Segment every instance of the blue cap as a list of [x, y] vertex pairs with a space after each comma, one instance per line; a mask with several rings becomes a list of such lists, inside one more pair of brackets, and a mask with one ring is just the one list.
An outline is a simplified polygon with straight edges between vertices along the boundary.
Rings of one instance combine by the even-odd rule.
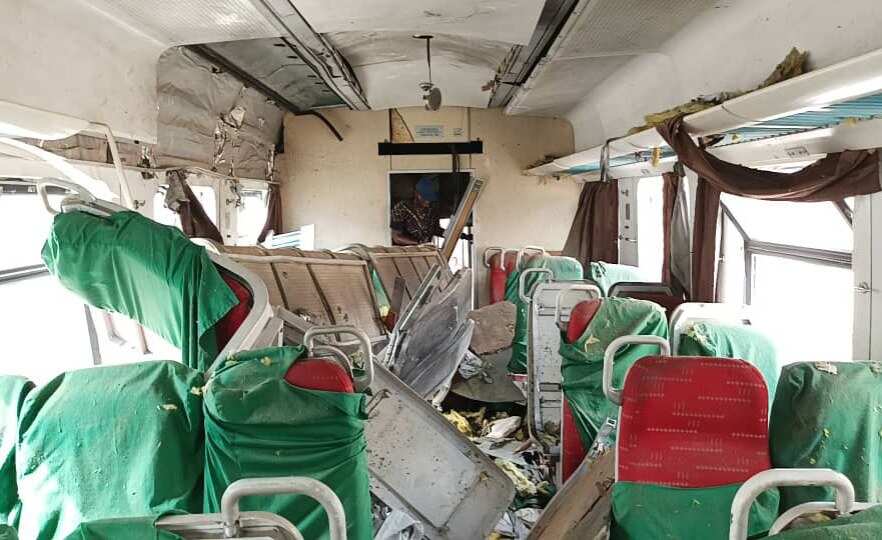
[[422, 198], [428, 202], [437, 202], [439, 199], [439, 184], [437, 175], [425, 175], [416, 183], [416, 191]]

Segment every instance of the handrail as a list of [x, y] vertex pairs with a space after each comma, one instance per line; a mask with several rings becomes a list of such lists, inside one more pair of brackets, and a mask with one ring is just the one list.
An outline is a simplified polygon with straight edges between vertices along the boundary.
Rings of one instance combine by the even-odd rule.
[[359, 342], [364, 359], [364, 364], [365, 376], [361, 378], [353, 378], [357, 389], [361, 391], [370, 387], [374, 376], [374, 358], [369, 337], [362, 329], [349, 325], [333, 325], [329, 326], [313, 326], [305, 331], [303, 339], [303, 344], [312, 355], [316, 348], [314, 345], [315, 338], [322, 335], [345, 334], [354, 336]]
[[549, 269], [541, 268], [527, 268], [519, 275], [518, 290], [518, 294], [521, 301], [527, 304], [531, 303], [531, 298], [536, 286], [539, 282], [533, 283], [533, 288], [530, 292], [530, 296], [527, 296], [526, 285], [526, 277], [533, 273], [541, 274], [547, 276], [548, 281], [553, 280], [554, 276], [553, 272]]
[[613, 387], [614, 360], [615, 356], [621, 348], [631, 345], [655, 345], [659, 347], [661, 356], [670, 356], [671, 351], [669, 342], [664, 337], [649, 335], [630, 335], [619, 337], [612, 341], [605, 351], [602, 375], [602, 387], [604, 395], [613, 403], [620, 406], [622, 402], [622, 391]]
[[237, 538], [240, 533], [240, 517], [239, 500], [248, 496], [261, 496], [283, 494], [294, 494], [307, 496], [318, 501], [325, 511], [328, 518], [330, 540], [346, 540], [347, 536], [344, 508], [336, 494], [325, 484], [315, 479], [304, 477], [272, 477], [268, 478], [249, 478], [237, 480], [228, 486], [222, 495], [221, 504], [221, 513], [225, 538]]
[[764, 492], [775, 487], [828, 486], [836, 489], [836, 508], [841, 515], [851, 512], [855, 502], [855, 495], [854, 488], [851, 482], [845, 475], [831, 469], [770, 469], [756, 474], [741, 485], [734, 497], [731, 508], [731, 522], [729, 534], [729, 540], [746, 540], [748, 533], [748, 521], [751, 507], [756, 498]]
[[575, 291], [579, 291], [589, 293], [589, 300], [598, 299], [602, 297], [602, 294], [600, 290], [596, 285], [587, 283], [575, 283], [566, 286], [558, 292], [555, 298], [554, 319], [555, 322], [559, 327], [562, 323], [561, 317], [562, 313], [562, 299]]
[[515, 264], [515, 269], [520, 269], [522, 260], [524, 255], [528, 252], [536, 252], [543, 256], [548, 254], [544, 248], [537, 246], [525, 246], [517, 251], [516, 263]]
[[482, 258], [483, 264], [486, 268], [490, 268], [489, 258], [492, 258], [492, 255], [498, 252], [501, 258], [500, 261], [504, 269], [504, 260], [501, 259], [504, 255], [505, 249], [501, 247], [497, 246], [492, 246], [486, 248], [483, 253]]

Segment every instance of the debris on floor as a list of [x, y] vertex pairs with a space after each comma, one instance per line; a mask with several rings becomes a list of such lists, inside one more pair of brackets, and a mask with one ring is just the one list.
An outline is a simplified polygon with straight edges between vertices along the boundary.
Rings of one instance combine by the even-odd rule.
[[372, 495], [373, 535], [374, 540], [422, 540], [426, 538], [422, 524], [405, 512], [391, 508]]
[[472, 311], [466, 316], [475, 322], [475, 326], [471, 340], [470, 349], [479, 356], [496, 352], [511, 346], [514, 335], [516, 308], [513, 303], [502, 301]]
[[[511, 355], [511, 349], [507, 348], [498, 352], [480, 356], [480, 361], [483, 369], [478, 376], [465, 377], [461, 373], [453, 382], [450, 391], [456, 395], [476, 401], [487, 403], [521, 403], [525, 401], [524, 394], [508, 375], [507, 365]], [[468, 353], [465, 361], [469, 361]]]

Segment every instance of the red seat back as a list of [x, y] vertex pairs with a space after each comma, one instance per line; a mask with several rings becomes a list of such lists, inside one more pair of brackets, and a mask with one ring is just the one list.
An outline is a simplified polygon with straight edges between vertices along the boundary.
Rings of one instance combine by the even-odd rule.
[[302, 388], [314, 390], [348, 393], [355, 393], [353, 382], [351, 378], [344, 368], [334, 361], [324, 358], [307, 358], [296, 362], [289, 368], [284, 379], [290, 384]]
[[215, 332], [217, 343], [218, 351], [221, 351], [227, 344], [242, 324], [248, 315], [250, 311], [252, 303], [252, 297], [249, 289], [248, 289], [234, 277], [224, 272], [221, 272], [223, 279], [233, 292], [239, 301], [215, 326]]
[[[561, 472], [562, 484], [577, 470], [586, 455], [587, 451], [582, 442], [578, 428], [566, 399], [562, 403]], [[601, 306], [601, 299], [583, 301], [576, 305], [571, 312], [566, 334], [566, 342], [573, 343], [581, 336]]]
[[507, 276], [509, 272], [503, 265], [503, 259], [500, 252], [490, 257], [490, 303], [492, 304], [504, 300], [505, 294]]
[[743, 482], [755, 474], [771, 467], [768, 440], [768, 405], [767, 388], [760, 371], [743, 360], [700, 357], [646, 357], [637, 361], [629, 370], [625, 380], [617, 439], [617, 480], [685, 488], [701, 488]]
[[568, 343], [573, 343], [579, 339], [601, 306], [601, 299], [594, 299], [580, 302], [572, 309], [567, 329], [566, 338]]

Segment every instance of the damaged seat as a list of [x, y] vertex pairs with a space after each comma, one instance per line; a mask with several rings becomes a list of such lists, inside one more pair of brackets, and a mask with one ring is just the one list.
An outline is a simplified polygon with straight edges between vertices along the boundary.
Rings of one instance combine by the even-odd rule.
[[17, 487], [22, 502], [18, 529], [22, 538], [44, 540], [64, 538], [83, 522], [100, 519], [158, 514], [171, 511], [200, 512], [202, 508], [203, 417], [201, 391], [204, 381], [200, 373], [175, 361], [150, 361], [132, 364], [90, 368], [64, 373], [27, 394], [21, 409], [16, 457]]
[[611, 289], [615, 284], [623, 282], [646, 282], [639, 268], [631, 265], [609, 263], [600, 261], [592, 261], [586, 271], [586, 277], [594, 282], [601, 290], [605, 296], [609, 295]]
[[[875, 362], [804, 362], [787, 365], [783, 369], [772, 408], [770, 422], [770, 441], [772, 461], [777, 468], [828, 468], [846, 475], [853, 484], [858, 500], [874, 503], [882, 503], [882, 468], [879, 463], [882, 452], [882, 364]], [[822, 487], [788, 487], [781, 490], [781, 511], [811, 501], [834, 501], [834, 490]]]
[[608, 296], [613, 297], [625, 297], [654, 302], [664, 308], [669, 320], [677, 308], [684, 303], [684, 299], [680, 296], [676, 295], [672, 292], [671, 287], [663, 283], [635, 282], [619, 282], [612, 285], [609, 289]]
[[[757, 369], [743, 360], [702, 357], [671, 357], [668, 341], [657, 336], [626, 336], [614, 340], [604, 353], [603, 390], [610, 402], [620, 406], [616, 450], [616, 481], [613, 487], [613, 538], [628, 539], [668, 538], [723, 538], [729, 529], [729, 510], [738, 489], [755, 474], [771, 468], [768, 444], [768, 400], [765, 382]], [[628, 370], [621, 390], [613, 386], [614, 359], [619, 349], [636, 345], [660, 347], [662, 355], [639, 358]], [[768, 530], [777, 512], [778, 494], [773, 490], [762, 493], [751, 511], [750, 534], [761, 534]]]
[[770, 404], [774, 398], [781, 368], [774, 343], [765, 335], [751, 325], [751, 317], [747, 307], [738, 305], [717, 303], [683, 303], [670, 315], [670, 337], [674, 354], [680, 356], [702, 356], [724, 358], [738, 358], [747, 361], [759, 369], [768, 387]]
[[[604, 423], [615, 418], [616, 406], [604, 397], [602, 383], [603, 356], [607, 346], [615, 339], [625, 335], [656, 336], [666, 340], [668, 328], [664, 314], [659, 307], [651, 303], [625, 298], [606, 298], [578, 303], [573, 309], [560, 346], [560, 353], [563, 359], [561, 370], [564, 398], [563, 402], [561, 440], [561, 485], [565, 482], [581, 463]], [[616, 381], [621, 381], [629, 367], [639, 358], [654, 351], [650, 346], [634, 345], [617, 352], [615, 371]]]
[[[490, 247], [485, 249], [483, 256], [483, 260], [484, 266], [490, 270], [489, 275], [489, 299], [490, 305], [505, 300], [507, 282], [510, 275], [515, 272], [518, 266], [519, 256], [518, 258], [519, 250], [500, 248], [502, 247]], [[544, 249], [536, 247], [529, 246], [522, 249], [525, 251], [535, 251], [543, 255], [547, 254]]]
[[18, 522], [20, 507], [16, 478], [16, 449], [19, 419], [22, 405], [29, 392], [33, 390], [34, 384], [24, 377], [5, 375], [0, 375], [0, 525], [16, 526]]
[[[510, 277], [507, 284], [506, 299], [517, 306], [516, 317], [515, 333], [512, 345], [512, 353], [508, 366], [509, 372], [522, 375], [528, 373], [527, 366], [529, 344], [530, 310], [532, 295], [537, 285], [543, 281], [582, 281], [582, 265], [576, 260], [569, 257], [544, 255], [540, 254], [526, 259]], [[525, 252], [521, 251], [519, 255], [519, 261]]]
[[[368, 388], [372, 374], [372, 357], [369, 339], [365, 333], [352, 327], [319, 327], [306, 333], [305, 340], [312, 353], [306, 358], [304, 347], [283, 347], [244, 352], [236, 355], [216, 371], [205, 390], [205, 428], [206, 450], [205, 477], [205, 510], [211, 512], [222, 510], [222, 495], [233, 483], [241, 479], [273, 477], [281, 471], [318, 480], [331, 488], [341, 502], [345, 513], [348, 539], [367, 539], [371, 537], [371, 501], [363, 423], [366, 418], [364, 394], [353, 390]], [[251, 497], [242, 502], [245, 509], [273, 512], [295, 524], [307, 538], [320, 538], [327, 533], [327, 519], [322, 506], [300, 495], [268, 497]], [[312, 347], [314, 338], [321, 334], [354, 334], [361, 345], [360, 354], [365, 360], [364, 376], [352, 381], [344, 354], [336, 354], [326, 348]], [[319, 353], [334, 354], [332, 358], [315, 356]]]

